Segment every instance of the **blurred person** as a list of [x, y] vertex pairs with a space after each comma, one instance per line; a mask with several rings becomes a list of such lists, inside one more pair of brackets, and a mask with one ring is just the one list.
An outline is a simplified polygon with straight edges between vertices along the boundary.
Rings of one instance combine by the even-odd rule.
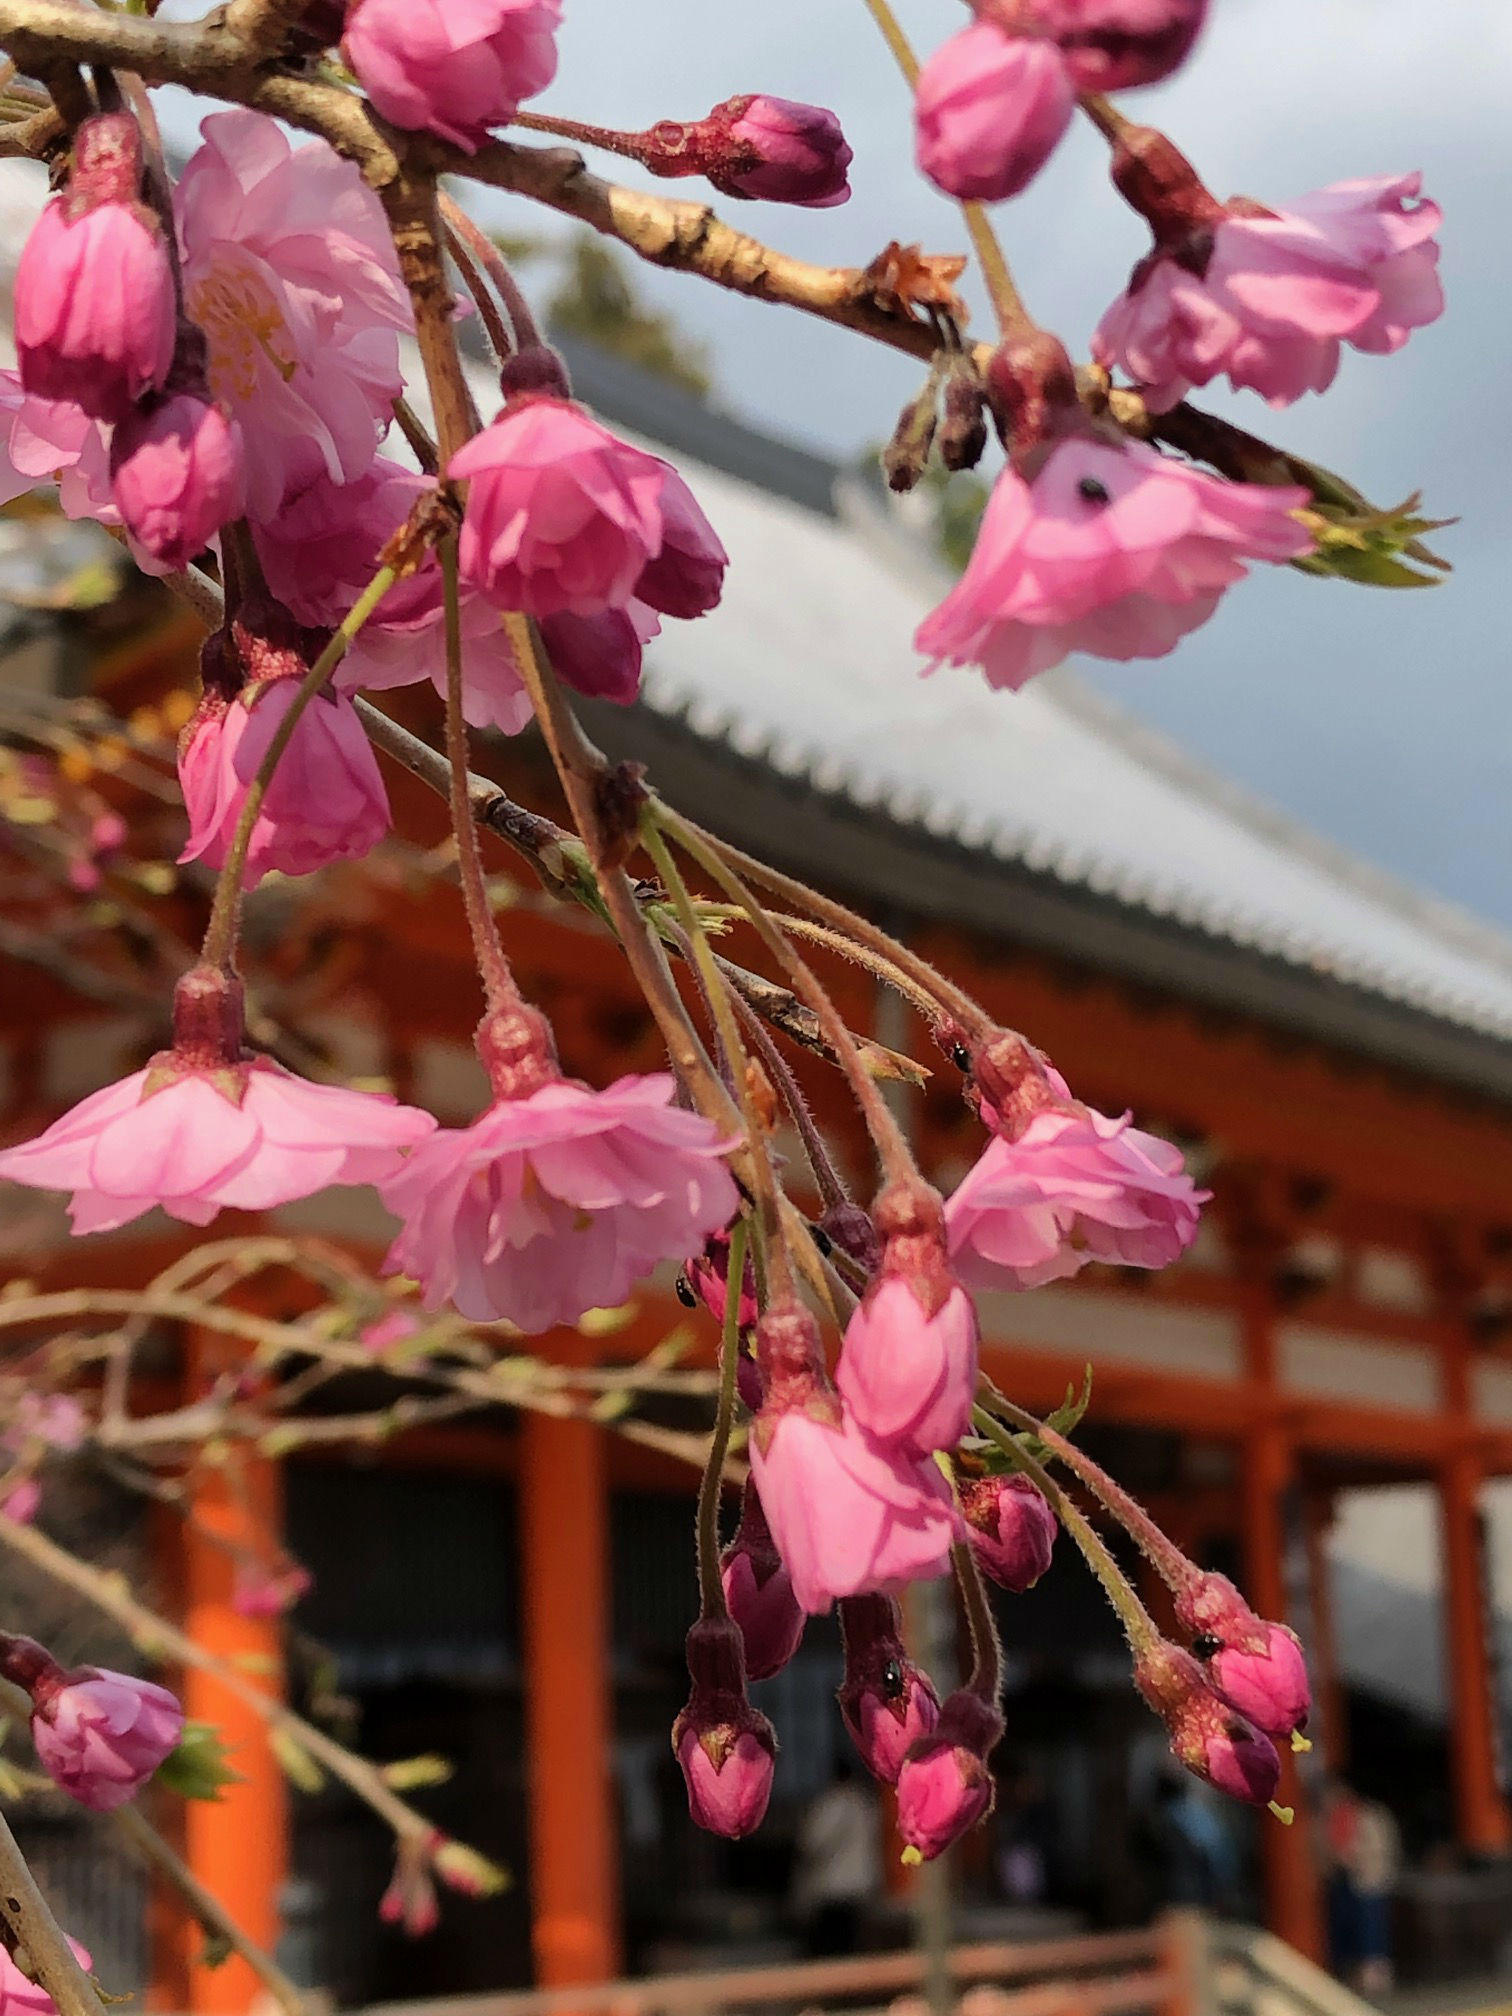
[[1238, 1871], [1232, 1840], [1224, 1824], [1196, 1781], [1186, 1774], [1163, 1772], [1155, 1784], [1153, 1802], [1142, 1830], [1153, 1856], [1158, 1909], [1189, 1907], [1218, 1911], [1230, 1902]]
[[1042, 1783], [1032, 1772], [1024, 1771], [1013, 1776], [1003, 1788], [998, 1803], [997, 1840], [994, 1858], [999, 1884], [1005, 1898], [1016, 1905], [1033, 1906], [1044, 1903], [1049, 1889], [1050, 1847], [1053, 1835], [1053, 1814]]
[[1330, 1957], [1334, 1972], [1369, 1997], [1388, 1992], [1395, 1982], [1392, 1952], [1392, 1899], [1400, 1871], [1401, 1853], [1399, 1832], [1393, 1814], [1379, 1802], [1366, 1800], [1341, 1778], [1331, 1778], [1324, 1793], [1323, 1829], [1328, 1863], [1328, 1906]]
[[881, 1854], [878, 1809], [870, 1784], [862, 1784], [853, 1760], [846, 1752], [836, 1752], [831, 1784], [810, 1803], [799, 1822], [792, 1895], [794, 1910], [803, 1927], [807, 1952], [814, 1958], [839, 1956], [857, 1952], [865, 1908], [881, 1887]]

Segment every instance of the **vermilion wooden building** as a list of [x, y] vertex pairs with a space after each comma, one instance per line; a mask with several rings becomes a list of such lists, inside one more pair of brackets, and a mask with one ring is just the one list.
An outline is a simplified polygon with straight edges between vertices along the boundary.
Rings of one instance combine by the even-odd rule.
[[[1442, 1518], [1441, 1618], [1449, 1692], [1444, 1812], [1434, 1815], [1430, 1731], [1423, 1826], [1482, 1856], [1508, 1846], [1480, 1513], [1481, 1486], [1512, 1463], [1512, 942], [1354, 862], [1228, 787], [1064, 678], [995, 696], [964, 672], [921, 682], [908, 639], [939, 584], [868, 487], [809, 454], [761, 437], [618, 364], [574, 356], [584, 397], [682, 462], [733, 556], [723, 608], [654, 645], [643, 705], [590, 722], [610, 751], [640, 757], [671, 801], [898, 930], [1048, 1051], [1082, 1097], [1179, 1139], [1213, 1194], [1201, 1239], [1184, 1264], [1158, 1277], [1090, 1267], [1073, 1283], [986, 1303], [987, 1369], [1026, 1405], [1048, 1407], [1095, 1365], [1088, 1435], [1188, 1548], [1241, 1573], [1257, 1606], [1297, 1625], [1314, 1658], [1321, 1707], [1295, 1828], [1257, 1828], [1265, 1916], [1284, 1937], [1319, 1950], [1319, 1886], [1306, 1806], [1319, 1769], [1347, 1764], [1350, 1724], [1331, 1623], [1325, 1538], [1338, 1495], [1407, 1480], [1432, 1485]], [[738, 1878], [747, 1896], [780, 1896], [782, 1842], [798, 1800], [825, 1776], [836, 1651], [822, 1627], [765, 1702], [787, 1744], [768, 1847], [696, 1843], [678, 1817], [666, 1743], [691, 1595], [691, 1474], [598, 1426], [525, 1414], [401, 1439], [378, 1455], [292, 1464], [283, 1491], [288, 1542], [317, 1578], [297, 1622], [329, 1643], [379, 1755], [449, 1750], [463, 1767], [436, 1812], [515, 1866], [517, 1890], [497, 1903], [450, 1906], [437, 1941], [406, 1950], [371, 1917], [386, 1871], [380, 1838], [332, 1798], [291, 1794], [249, 1719], [191, 1676], [191, 1711], [230, 1716], [246, 1781], [187, 1821], [188, 1857], [255, 1932], [274, 1934], [280, 1892], [315, 1975], [350, 1998], [593, 1978], [704, 1943], [749, 1951], [753, 1927], [692, 1908]], [[1136, 1907], [1131, 1802], [1148, 1778], [1160, 1733], [1131, 1697], [1089, 1584], [1066, 1561], [1003, 1616], [1011, 1667], [1008, 1743], [1046, 1786], [1085, 1911], [1107, 1918]], [[384, 1073], [447, 1121], [469, 1117], [482, 1082], [467, 1047], [478, 1006], [458, 901], [397, 877], [381, 905], [333, 918], [343, 975], [328, 1040], [354, 1071]], [[503, 919], [525, 986], [554, 1016], [567, 1067], [599, 1080], [657, 1063], [655, 1036], [611, 946], [580, 917], [523, 905]], [[0, 1027], [12, 1067], [1, 1124], [12, 1137], [151, 1047], [150, 1017], [85, 1003], [0, 955]], [[224, 1652], [278, 1654], [279, 1632], [233, 1613], [224, 1561], [191, 1540], [171, 1567], [190, 1628]], [[168, 1227], [41, 1252], [30, 1198], [23, 1270], [61, 1281], [123, 1279], [174, 1250]], [[949, 1065], [913, 1101], [925, 1168], [948, 1188], [980, 1145]], [[162, 1925], [154, 1948], [159, 2006], [245, 2007], [250, 1980], [235, 1967], [208, 1974]], [[97, 672], [123, 705], [186, 674], [192, 642], [181, 625]], [[375, 1199], [345, 1191], [272, 1217], [379, 1250], [386, 1232]], [[629, 1359], [684, 1319], [666, 1282], [649, 1285], [625, 1329], [552, 1347]], [[863, 976], [840, 968], [832, 980], [850, 1022], [898, 1046], [919, 1036]], [[863, 1195], [872, 1171], [835, 1085], [818, 1066], [805, 1076]], [[518, 796], [551, 802], [540, 752], [526, 742], [478, 752]], [[434, 801], [396, 776], [399, 821], [439, 835]]]

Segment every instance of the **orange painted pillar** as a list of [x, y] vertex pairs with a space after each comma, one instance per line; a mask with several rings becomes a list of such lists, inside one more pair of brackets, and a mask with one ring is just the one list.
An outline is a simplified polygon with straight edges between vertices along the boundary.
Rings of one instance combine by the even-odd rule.
[[522, 1423], [520, 1480], [533, 1947], [537, 1986], [553, 1987], [613, 1979], [620, 1965], [616, 1831], [612, 1774], [611, 1609], [606, 1435], [593, 1424], [526, 1412]]
[[[243, 1782], [227, 1786], [220, 1801], [185, 1801], [182, 1840], [187, 1864], [252, 1939], [271, 1951], [279, 1936], [278, 1898], [287, 1874], [289, 1822], [287, 1784], [268, 1744], [266, 1726], [259, 1715], [210, 1676], [192, 1667], [182, 1677], [186, 1717], [216, 1725], [229, 1751], [229, 1761]], [[269, 1692], [283, 1692], [282, 1635], [278, 1620], [244, 1617], [232, 1606], [233, 1558], [224, 1545], [263, 1548], [281, 1516], [280, 1476], [275, 1464], [254, 1459], [238, 1463], [235, 1472], [203, 1466], [196, 1474], [182, 1548], [182, 1625], [195, 1642]], [[241, 2016], [266, 1994], [239, 1957], [213, 1969], [197, 1964], [204, 1937], [186, 1924], [188, 2005], [196, 2016]]]
[[1483, 1532], [1479, 1513], [1480, 1466], [1473, 1452], [1465, 1448], [1452, 1454], [1440, 1470], [1439, 1485], [1444, 1578], [1445, 1669], [1448, 1688], [1450, 1752], [1458, 1838], [1463, 1847], [1478, 1851], [1500, 1851], [1512, 1844], [1512, 1833], [1503, 1783], [1499, 1721], [1489, 1651]]

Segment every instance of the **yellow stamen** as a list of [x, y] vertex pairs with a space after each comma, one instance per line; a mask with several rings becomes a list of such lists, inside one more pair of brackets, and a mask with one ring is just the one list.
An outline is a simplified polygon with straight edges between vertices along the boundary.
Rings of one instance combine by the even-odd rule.
[[1283, 1806], [1272, 1800], [1269, 1804], [1269, 1809], [1281, 1824], [1288, 1827], [1293, 1824], [1295, 1817], [1294, 1809], [1289, 1806]]
[[1294, 1730], [1291, 1734], [1291, 1747], [1294, 1754], [1305, 1754], [1310, 1752], [1314, 1747], [1310, 1739], [1306, 1738], [1300, 1731]]

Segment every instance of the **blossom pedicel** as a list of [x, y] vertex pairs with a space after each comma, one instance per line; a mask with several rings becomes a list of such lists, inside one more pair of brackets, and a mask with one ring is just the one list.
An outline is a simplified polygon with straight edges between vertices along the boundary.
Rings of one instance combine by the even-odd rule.
[[173, 356], [177, 315], [172, 271], [160, 221], [141, 200], [142, 142], [135, 120], [126, 113], [105, 113], [84, 121], [75, 137], [72, 169], [66, 189], [47, 205], [22, 250], [14, 282], [14, 331], [21, 378], [27, 392], [45, 400], [70, 402], [91, 417], [108, 423], [124, 418], [138, 397], [164, 384]]
[[939, 1717], [939, 1701], [929, 1677], [909, 1659], [902, 1637], [902, 1620], [897, 1602], [889, 1595], [875, 1593], [842, 1599], [838, 1607], [845, 1652], [845, 1672], [837, 1697], [841, 1715], [858, 1753], [869, 1772], [882, 1783], [896, 1784], [904, 1759], [914, 1742], [932, 1732]]
[[674, 1723], [670, 1740], [686, 1783], [691, 1817], [700, 1827], [728, 1839], [741, 1839], [759, 1827], [768, 1806], [775, 1764], [776, 1742], [770, 1723], [747, 1700], [739, 1632], [729, 1618], [704, 1617], [690, 1629], [685, 1647], [692, 1686], [688, 1702]]

